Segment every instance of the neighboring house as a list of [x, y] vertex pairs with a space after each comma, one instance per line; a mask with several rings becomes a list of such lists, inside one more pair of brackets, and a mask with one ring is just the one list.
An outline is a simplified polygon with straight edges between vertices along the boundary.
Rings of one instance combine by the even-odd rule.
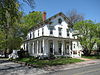
[[27, 35], [27, 40], [22, 44], [21, 48], [25, 49], [23, 50], [28, 50], [29, 54], [31, 55], [29, 56], [36, 56], [40, 55], [38, 56], [42, 55], [49, 56], [51, 54], [55, 55], [56, 56], [62, 56], [77, 57], [81, 57], [81, 52], [82, 48], [79, 41], [78, 42], [77, 36], [73, 36], [74, 32], [75, 31], [71, 30], [70, 26], [72, 26], [68, 23], [70, 23], [68, 18], [62, 13], [61, 12], [51, 17], [46, 20], [46, 12], [44, 12], [43, 15], [43, 22], [40, 23], [36, 26], [30, 29]]

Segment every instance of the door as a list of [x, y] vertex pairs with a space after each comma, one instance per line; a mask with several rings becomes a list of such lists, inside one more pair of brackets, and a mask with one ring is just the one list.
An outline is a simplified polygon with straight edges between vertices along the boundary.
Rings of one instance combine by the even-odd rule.
[[61, 56], [62, 50], [62, 43], [60, 42], [58, 42], [58, 51]]
[[49, 41], [49, 50], [50, 54], [53, 54], [53, 41]]

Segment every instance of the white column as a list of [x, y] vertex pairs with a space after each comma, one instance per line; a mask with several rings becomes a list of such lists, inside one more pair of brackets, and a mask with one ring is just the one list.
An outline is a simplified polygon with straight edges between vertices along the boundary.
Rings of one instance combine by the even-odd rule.
[[28, 51], [30, 55], [30, 43], [28, 41]]
[[73, 59], [73, 49], [72, 52], [71, 56]]
[[38, 53], [38, 39], [37, 41], [37, 55]]
[[33, 43], [32, 50], [32, 54], [34, 54], [34, 41]]
[[41, 39], [40, 41], [40, 42], [39, 46], [40, 44], [39, 48], [41, 54]]
[[69, 42], [69, 56], [73, 57], [73, 52], [72, 51], [74, 50], [71, 50], [72, 45], [70, 40]]
[[42, 41], [43, 53], [44, 56], [45, 47], [44, 49], [44, 38]]
[[55, 48], [55, 40], [53, 40], [53, 54], [54, 56]]
[[61, 53], [63, 56], [64, 48], [64, 41], [62, 39], [62, 53]]

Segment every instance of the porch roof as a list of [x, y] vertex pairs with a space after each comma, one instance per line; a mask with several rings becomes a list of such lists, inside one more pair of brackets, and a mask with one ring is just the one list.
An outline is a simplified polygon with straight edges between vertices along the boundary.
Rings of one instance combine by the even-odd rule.
[[39, 37], [27, 40], [23, 41], [26, 42], [39, 39], [39, 38], [43, 39], [41, 38], [48, 38], [57, 39], [62, 40], [60, 39], [65, 40], [74, 41], [78, 41], [78, 39], [68, 38], [59, 37], [51, 36], [41, 36]]

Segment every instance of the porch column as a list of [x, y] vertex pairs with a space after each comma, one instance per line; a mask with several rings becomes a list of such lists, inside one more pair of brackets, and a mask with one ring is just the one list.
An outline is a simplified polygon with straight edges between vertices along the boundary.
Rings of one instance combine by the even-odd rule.
[[30, 43], [28, 41], [28, 51], [30, 55]]
[[34, 43], [33, 41], [32, 52], [34, 55]]
[[62, 40], [62, 51], [61, 55], [64, 55], [64, 40]]
[[71, 56], [73, 59], [73, 50], [70, 52], [72, 53]]
[[55, 48], [55, 40], [53, 40], [53, 54], [54, 56]]
[[37, 55], [38, 53], [38, 48], [39, 50], [38, 45], [38, 39], [37, 42]]
[[44, 56], [44, 38], [42, 41], [43, 53]]
[[68, 52], [70, 56], [71, 54], [71, 44], [69, 42], [69, 51]]
[[41, 54], [41, 39], [39, 43], [39, 49]]

